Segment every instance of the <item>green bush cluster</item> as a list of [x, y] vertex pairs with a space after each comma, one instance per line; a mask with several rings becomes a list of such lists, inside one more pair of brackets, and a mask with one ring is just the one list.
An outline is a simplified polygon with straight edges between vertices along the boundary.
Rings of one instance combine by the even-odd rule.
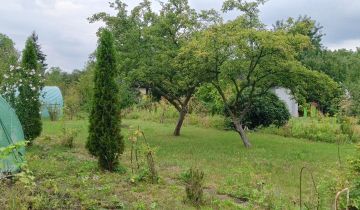
[[[291, 117], [289, 111], [286, 106], [284, 102], [279, 99], [274, 93], [268, 92], [270, 93], [265, 94], [262, 98], [258, 98], [254, 99], [253, 105], [252, 105], [247, 113], [244, 117], [243, 121], [244, 125], [250, 129], [253, 129], [261, 127], [267, 127], [273, 125], [279, 127], [285, 125]], [[225, 125], [228, 130], [233, 128], [232, 120], [228, 117], [225, 121]], [[234, 106], [242, 107], [242, 104], [238, 104]], [[226, 113], [226, 111], [223, 112]]]
[[[358, 132], [353, 133], [351, 138], [349, 138], [349, 134], [343, 131], [344, 126], [338, 123], [336, 118], [326, 117], [321, 118], [292, 118], [285, 126], [278, 128], [274, 126], [267, 128], [261, 130], [262, 132], [275, 134], [287, 137], [291, 137], [308, 139], [314, 141], [318, 141], [331, 143], [342, 142], [347, 142], [351, 141], [356, 142], [360, 136]], [[346, 128], [349, 129], [349, 127]]]
[[203, 203], [204, 179], [204, 172], [198, 169], [194, 168], [190, 168], [186, 173], [182, 174], [182, 178], [185, 183], [186, 199], [188, 201], [192, 203], [193, 205], [198, 206], [202, 204]]
[[279, 127], [287, 123], [291, 116], [284, 102], [281, 101], [276, 95], [272, 93], [268, 93], [261, 98], [255, 100], [252, 107], [245, 117], [245, 125], [252, 129], [261, 126], [266, 127], [272, 124]]

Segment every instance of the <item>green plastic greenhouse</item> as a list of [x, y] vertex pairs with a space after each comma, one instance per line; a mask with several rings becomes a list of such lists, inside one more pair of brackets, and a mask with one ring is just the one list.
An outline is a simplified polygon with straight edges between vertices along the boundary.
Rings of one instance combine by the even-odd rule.
[[[4, 148], [8, 146], [19, 142], [24, 140], [24, 136], [21, 124], [15, 112], [11, 107], [5, 100], [4, 98], [0, 96], [0, 148]], [[25, 149], [26, 148], [22, 147], [17, 150], [13, 150], [11, 154], [4, 158], [0, 159], [0, 174], [5, 173], [11, 173], [17, 171], [19, 168], [19, 163], [23, 162], [23, 157], [25, 153]]]
[[45, 86], [42, 91], [41, 93], [41, 97], [40, 99], [42, 103], [41, 114], [42, 118], [47, 118], [51, 117], [49, 112], [56, 112], [58, 117], [61, 117], [63, 112], [62, 113], [64, 103], [63, 101], [63, 97], [61, 91], [58, 87], [54, 86]]

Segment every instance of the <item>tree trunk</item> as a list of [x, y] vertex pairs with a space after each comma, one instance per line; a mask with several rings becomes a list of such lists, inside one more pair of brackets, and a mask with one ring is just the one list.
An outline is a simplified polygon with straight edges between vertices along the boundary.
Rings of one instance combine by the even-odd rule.
[[233, 121], [235, 128], [237, 132], [240, 136], [242, 140], [244, 145], [246, 148], [250, 148], [251, 146], [251, 144], [248, 138], [247, 137], [242, 125], [241, 124], [238, 119], [233, 119]]
[[179, 117], [176, 127], [174, 131], [174, 136], [180, 136], [180, 131], [183, 124], [183, 122], [185, 118], [187, 112], [186, 109], [182, 109], [179, 113]]

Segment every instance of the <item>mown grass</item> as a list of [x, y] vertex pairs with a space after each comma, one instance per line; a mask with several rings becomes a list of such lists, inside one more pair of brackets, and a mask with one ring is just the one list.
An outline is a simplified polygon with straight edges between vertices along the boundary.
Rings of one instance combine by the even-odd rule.
[[[36, 186], [31, 189], [24, 189], [23, 184], [2, 184], [3, 189], [0, 193], [0, 205], [9, 209], [25, 209], [30, 206], [34, 209], [178, 209], [192, 209], [192, 206], [183, 202], [185, 194], [183, 184], [180, 178], [181, 173], [194, 165], [205, 172], [205, 182], [206, 188], [204, 209], [297, 209], [299, 204], [299, 173], [301, 168], [305, 166], [313, 171], [320, 195], [322, 208], [329, 209], [332, 204], [333, 193], [337, 188], [336, 181], [337, 175], [346, 175], [338, 165], [337, 145], [333, 144], [323, 143], [259, 133], [249, 133], [253, 146], [250, 150], [244, 148], [237, 134], [231, 131], [223, 131], [209, 128], [205, 129], [191, 126], [184, 127], [180, 137], [171, 136], [174, 124], [164, 124], [135, 120], [125, 120], [123, 131], [127, 145], [127, 149], [121, 160], [122, 164], [127, 170], [126, 174], [99, 172], [95, 159], [90, 156], [84, 147], [87, 135], [87, 121], [50, 122], [45, 120], [43, 135], [56, 137], [60, 135], [63, 126], [78, 129], [80, 132], [72, 149], [62, 146], [56, 138], [47, 139], [43, 138], [36, 141], [35, 145], [28, 149], [27, 156], [29, 168], [34, 173]], [[142, 182], [134, 184], [128, 181], [131, 174], [130, 165], [129, 142], [127, 138], [130, 132], [139, 126], [144, 131], [152, 147], [156, 148], [156, 162], [160, 177], [159, 185]], [[314, 202], [314, 193], [311, 189], [311, 182], [310, 177], [307, 173], [304, 179], [304, 202], [309, 205]], [[355, 152], [354, 146], [349, 144], [341, 146], [342, 161]]]

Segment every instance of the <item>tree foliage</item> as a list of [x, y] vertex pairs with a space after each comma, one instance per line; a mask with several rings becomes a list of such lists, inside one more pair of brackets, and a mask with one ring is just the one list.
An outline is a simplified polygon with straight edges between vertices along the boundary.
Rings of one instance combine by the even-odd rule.
[[41, 69], [41, 73], [43, 76], [46, 70], [48, 65], [47, 66], [46, 60], [46, 56], [43, 52], [41, 48], [41, 46], [38, 42], [39, 39], [38, 36], [34, 30], [31, 35], [31, 37], [33, 41], [35, 44], [37, 59], [40, 66], [39, 68]]
[[254, 101], [248, 112], [244, 115], [243, 125], [250, 129], [254, 129], [258, 127], [267, 127], [271, 125], [274, 125], [278, 127], [285, 125], [291, 117], [289, 111], [284, 102], [279, 99], [275, 94], [269, 92], [260, 98], [253, 99]]
[[120, 68], [122, 73], [133, 82], [133, 86], [149, 88], [153, 92], [163, 97], [179, 111], [179, 119], [173, 135], [180, 135], [180, 130], [185, 117], [188, 111], [188, 103], [198, 87], [208, 79], [206, 72], [202, 72], [189, 65], [182, 63], [182, 49], [195, 33], [204, 28], [211, 22], [218, 20], [217, 12], [211, 11], [203, 11], [198, 13], [190, 7], [187, 0], [171, 0], [161, 3], [161, 8], [158, 14], [152, 11], [150, 1], [144, 0], [128, 14], [126, 10], [126, 5], [119, 1], [112, 5], [119, 12], [115, 17], [104, 13], [100, 13], [93, 16], [92, 21], [103, 20], [111, 30], [115, 36], [117, 49], [121, 58]]
[[[218, 24], [203, 32], [188, 43], [188, 49], [182, 54], [197, 58], [195, 59], [186, 59], [192, 62], [198, 68], [205, 68], [209, 75], [215, 74], [212, 83], [217, 90], [228, 113], [232, 120], [236, 130], [240, 135], [246, 148], [251, 145], [244, 131], [245, 117], [250, 111], [255, 101], [267, 94], [271, 88], [279, 86], [285, 87], [291, 89], [294, 95], [300, 98], [306, 96], [306, 93], [314, 90], [319, 83], [316, 79], [321, 78], [324, 86], [320, 88], [317, 86], [317, 91], [331, 90], [333, 85], [335, 90], [338, 86], [330, 78], [323, 74], [306, 69], [298, 59], [299, 53], [311, 46], [310, 38], [299, 33], [291, 34], [284, 30], [266, 30], [254, 14], [258, 14], [256, 9], [243, 9], [252, 6], [256, 6], [259, 4], [242, 5], [241, 2], [235, 7], [242, 9], [245, 14], [240, 16], [234, 20], [223, 24]], [[316, 95], [329, 99], [325, 93]], [[309, 79], [315, 83], [307, 84]], [[247, 15], [248, 10], [252, 13]]]
[[45, 74], [45, 85], [50, 86], [58, 86], [64, 94], [68, 91], [67, 89], [72, 86], [77, 84], [79, 82], [80, 78], [85, 72], [76, 69], [71, 72], [72, 73], [65, 72], [59, 67], [51, 67]]
[[9, 37], [5, 35], [0, 33], [0, 85], [1, 87], [4, 79], [4, 75], [10, 75], [10, 66], [15, 66], [17, 63], [19, 56], [19, 54], [15, 48], [14, 43]]
[[121, 59], [120, 68], [124, 78], [128, 78], [134, 87], [145, 87], [166, 99], [178, 110], [180, 116], [174, 134], [179, 136], [181, 126], [188, 109], [188, 104], [194, 93], [206, 83], [211, 83], [215, 88], [223, 104], [232, 120], [246, 147], [251, 145], [244, 131], [245, 117], [249, 112], [255, 101], [267, 94], [271, 88], [280, 86], [289, 88], [300, 103], [316, 101], [320, 103], [324, 110], [330, 112], [341, 92], [337, 83], [323, 73], [314, 71], [307, 58], [322, 51], [321, 40], [322, 36], [321, 27], [314, 21], [307, 17], [301, 17], [297, 20], [289, 19], [285, 22], [278, 22], [273, 30], [269, 30], [259, 19], [259, 6], [266, 1], [260, 0], [254, 1], [228, 0], [224, 2], [222, 10], [226, 12], [233, 10], [240, 10], [240, 15], [232, 21], [224, 22], [215, 10], [197, 12], [189, 6], [187, 0], [170, 0], [160, 3], [161, 8], [158, 13], [152, 11], [150, 1], [144, 0], [129, 13], [126, 9], [126, 5], [120, 0], [111, 5], [118, 13], [114, 16], [104, 13], [98, 13], [92, 17], [90, 21], [97, 21], [102, 20], [115, 36], [118, 55]]
[[68, 88], [68, 94], [66, 94], [65, 101], [65, 105], [64, 109], [65, 113], [70, 120], [72, 120], [77, 116], [78, 116], [81, 110], [80, 96], [79, 91], [76, 85], [73, 85]]
[[94, 98], [92, 103], [92, 107], [89, 120], [90, 121], [89, 134], [88, 140], [86, 146], [90, 153], [98, 158], [100, 168], [111, 171], [115, 171], [118, 164], [118, 159], [124, 150], [124, 143], [123, 138], [120, 133], [120, 111], [118, 95], [118, 87], [116, 83], [117, 70], [116, 66], [117, 64], [116, 60], [113, 35], [107, 30], [101, 30], [100, 35], [96, 56], [96, 62], [94, 82]]
[[42, 125], [40, 111], [41, 106], [40, 97], [40, 92], [42, 87], [43, 81], [42, 75], [37, 60], [36, 48], [34, 43], [31, 37], [26, 40], [25, 48], [22, 53], [21, 68], [17, 69], [20, 75], [19, 78], [19, 82], [17, 86], [19, 93], [18, 97], [17, 97], [15, 106], [16, 108], [16, 112], [23, 127], [25, 139], [31, 141], [40, 135], [42, 130]]

